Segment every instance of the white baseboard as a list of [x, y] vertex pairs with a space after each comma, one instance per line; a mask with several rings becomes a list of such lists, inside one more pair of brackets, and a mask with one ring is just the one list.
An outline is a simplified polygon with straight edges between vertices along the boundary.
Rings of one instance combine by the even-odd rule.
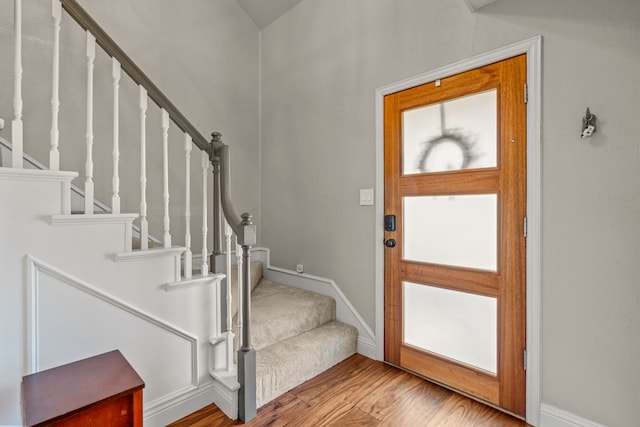
[[213, 403], [221, 409], [225, 414], [233, 419], [237, 419], [237, 394], [229, 393], [219, 384], [213, 381], [206, 384], [202, 385], [188, 393], [184, 394], [180, 399], [159, 409], [152, 414], [145, 416], [144, 421], [144, 425], [148, 427], [164, 426], [185, 416], [193, 413]]
[[604, 425], [578, 416], [574, 414], [551, 405], [542, 403], [540, 411], [540, 427], [608, 427]]
[[376, 344], [375, 340], [365, 337], [359, 336], [357, 344], [357, 351], [358, 353], [371, 359], [377, 360], [377, 355], [376, 357], [377, 351]]

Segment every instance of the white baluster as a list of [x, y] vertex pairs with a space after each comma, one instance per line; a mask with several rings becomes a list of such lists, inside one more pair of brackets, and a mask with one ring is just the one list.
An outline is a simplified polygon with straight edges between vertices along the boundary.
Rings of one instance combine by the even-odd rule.
[[87, 51], [87, 102], [86, 107], [87, 111], [86, 126], [86, 143], [85, 188], [85, 214], [93, 214], [94, 199], [93, 164], [93, 154], [92, 156], [93, 145], [93, 73], [95, 58], [95, 38], [91, 33], [87, 32], [87, 43], [86, 47]]
[[164, 248], [170, 248], [171, 246], [170, 224], [169, 205], [169, 183], [168, 160], [168, 142], [169, 120], [169, 116], [166, 110], [162, 109], [161, 111], [162, 119], [162, 130], [163, 152], [163, 208], [164, 212], [163, 225], [163, 244]]
[[23, 168], [23, 126], [22, 115], [23, 111], [22, 88], [22, 76], [23, 72], [22, 65], [22, 4], [21, 0], [14, 0], [14, 24], [15, 28], [14, 49], [14, 119], [12, 122], [12, 166], [15, 168]]
[[242, 247], [237, 243], [238, 239], [236, 235], [236, 248], [237, 270], [237, 276], [238, 298], [237, 325], [238, 335], [240, 337], [244, 336], [243, 335], [243, 303], [243, 294], [242, 290], [243, 276], [243, 270]]
[[59, 170], [59, 109], [60, 105], [59, 96], [59, 64], [61, 16], [62, 16], [60, 0], [52, 0], [52, 16], [54, 25], [53, 30], [52, 76], [52, 94], [51, 101], [52, 115], [50, 137], [50, 144], [51, 146], [49, 160], [49, 168], [52, 170]]
[[192, 277], [192, 261], [190, 224], [191, 220], [191, 210], [190, 205], [191, 201], [190, 194], [190, 166], [192, 146], [192, 138], [185, 132], [184, 144], [185, 156], [185, 168], [186, 170], [185, 183], [185, 242], [186, 250], [184, 256], [184, 277], [188, 279]]
[[140, 186], [141, 190], [140, 213], [140, 248], [144, 250], [148, 249], [148, 226], [147, 213], [146, 190], [146, 123], [147, 101], [147, 92], [141, 85], [139, 88], [140, 128], [141, 158], [141, 165]]
[[206, 276], [209, 274], [207, 240], [207, 191], [207, 187], [209, 167], [210, 164], [208, 154], [204, 151], [202, 151], [202, 177], [203, 181], [202, 186], [203, 191], [202, 196], [203, 201], [202, 214], [202, 252], [201, 275]]
[[113, 162], [112, 193], [112, 213], [116, 214], [120, 214], [119, 177], [119, 159], [120, 155], [119, 150], [119, 84], [121, 76], [121, 64], [114, 58], [112, 58], [112, 75], [113, 97], [113, 150], [112, 154]]
[[234, 350], [233, 346], [234, 338], [232, 320], [233, 319], [232, 312], [232, 295], [231, 272], [231, 254], [232, 230], [228, 223], [225, 220], [225, 232], [226, 254], [226, 267], [227, 277], [226, 281], [227, 287], [226, 291], [227, 295], [226, 300], [227, 322], [226, 349], [227, 352], [226, 357], [226, 370], [230, 373], [233, 369], [233, 354]]

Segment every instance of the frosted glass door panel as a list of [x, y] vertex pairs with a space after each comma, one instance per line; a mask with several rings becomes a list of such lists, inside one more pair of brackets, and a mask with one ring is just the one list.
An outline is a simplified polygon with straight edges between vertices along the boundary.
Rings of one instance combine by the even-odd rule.
[[407, 174], [493, 167], [497, 167], [497, 92], [496, 89], [456, 99], [442, 103], [430, 105], [402, 112], [402, 131], [403, 173]]
[[403, 282], [403, 341], [407, 344], [493, 373], [497, 373], [497, 302], [495, 298], [487, 297], [408, 282]]
[[485, 194], [483, 195], [433, 196], [403, 197], [403, 256], [406, 260], [497, 271], [497, 194]]

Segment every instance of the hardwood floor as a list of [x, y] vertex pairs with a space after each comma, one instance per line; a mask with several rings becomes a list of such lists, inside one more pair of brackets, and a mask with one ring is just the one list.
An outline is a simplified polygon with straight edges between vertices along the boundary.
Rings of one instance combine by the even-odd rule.
[[[529, 426], [525, 422], [393, 367], [360, 355], [355, 355], [336, 366], [299, 386], [259, 409], [257, 417], [245, 425], [250, 426], [315, 426], [349, 426], [438, 427], [442, 426], [481, 427], [522, 427]], [[241, 421], [228, 419], [215, 405], [210, 405], [174, 423], [170, 427], [199, 426], [216, 427], [242, 425]]]

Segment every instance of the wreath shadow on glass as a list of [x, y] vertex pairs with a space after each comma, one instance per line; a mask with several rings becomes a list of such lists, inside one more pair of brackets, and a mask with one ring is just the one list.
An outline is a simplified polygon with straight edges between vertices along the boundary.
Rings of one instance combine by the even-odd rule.
[[448, 131], [425, 142], [424, 143], [424, 148], [417, 158], [416, 169], [422, 172], [438, 172], [456, 170], [469, 169], [480, 156], [476, 148], [476, 141], [471, 140], [469, 137], [458, 131]]

